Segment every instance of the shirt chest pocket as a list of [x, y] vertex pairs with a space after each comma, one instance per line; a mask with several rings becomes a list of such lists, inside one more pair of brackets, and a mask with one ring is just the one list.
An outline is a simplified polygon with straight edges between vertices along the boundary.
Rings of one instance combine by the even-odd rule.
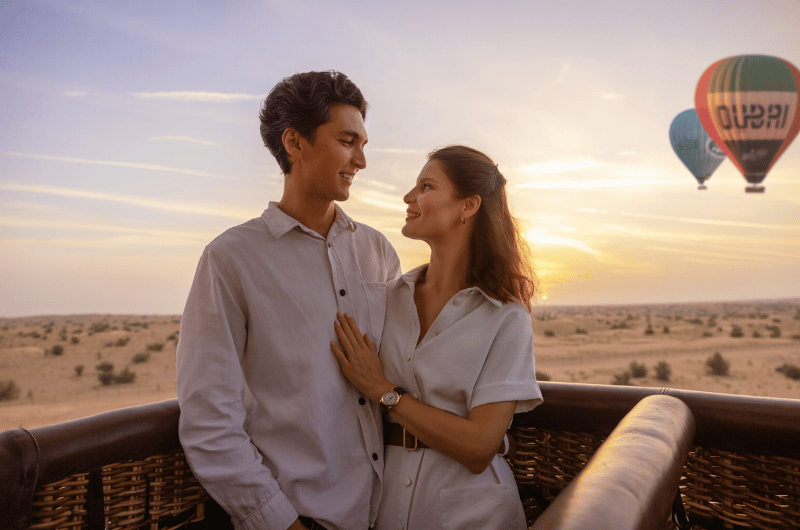
[[378, 351], [380, 350], [380, 346], [383, 330], [386, 312], [386, 282], [375, 282], [373, 283], [364, 283], [365, 294], [367, 301], [369, 328], [366, 332]]

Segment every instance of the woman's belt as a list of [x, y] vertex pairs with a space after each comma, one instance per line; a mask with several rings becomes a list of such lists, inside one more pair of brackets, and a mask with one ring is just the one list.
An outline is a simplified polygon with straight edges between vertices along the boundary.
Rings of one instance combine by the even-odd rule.
[[[429, 448], [429, 446], [417, 438], [398, 423], [384, 421], [384, 443], [387, 445], [401, 446], [407, 451], [413, 451], [423, 448]], [[511, 434], [506, 434], [506, 438], [502, 441], [497, 451], [498, 454], [511, 457], [515, 451], [515, 442]], [[508, 440], [508, 448], [506, 445], [506, 439]]]

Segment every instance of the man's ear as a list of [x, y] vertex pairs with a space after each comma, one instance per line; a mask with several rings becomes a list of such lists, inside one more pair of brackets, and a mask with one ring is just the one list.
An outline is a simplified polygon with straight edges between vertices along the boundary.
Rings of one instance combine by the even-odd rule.
[[291, 163], [300, 158], [300, 152], [302, 148], [301, 141], [301, 135], [295, 130], [291, 128], [284, 129], [282, 136], [282, 143], [288, 155], [290, 163]]
[[481, 197], [476, 194], [466, 198], [464, 204], [463, 218], [467, 219], [476, 214], [481, 204]]

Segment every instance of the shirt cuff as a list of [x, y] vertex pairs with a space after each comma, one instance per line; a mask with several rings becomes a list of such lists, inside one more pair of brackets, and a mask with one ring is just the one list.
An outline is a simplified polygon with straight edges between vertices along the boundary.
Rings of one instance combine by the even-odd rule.
[[484, 404], [511, 401], [517, 401], [517, 405], [514, 413], [526, 412], [533, 409], [542, 402], [542, 397], [541, 392], [538, 386], [535, 382], [503, 382], [484, 386], [474, 389], [470, 406], [471, 409]]
[[234, 520], [234, 526], [236, 530], [285, 530], [298, 518], [298, 514], [294, 507], [283, 492], [279, 491], [276, 495], [253, 511], [244, 519], [238, 521]]

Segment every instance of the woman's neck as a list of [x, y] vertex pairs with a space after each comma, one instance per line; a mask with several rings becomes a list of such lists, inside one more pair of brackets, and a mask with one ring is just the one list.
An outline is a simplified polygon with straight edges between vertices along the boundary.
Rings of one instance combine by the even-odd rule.
[[439, 294], [453, 294], [470, 286], [468, 279], [470, 268], [469, 242], [465, 239], [461, 241], [455, 241], [451, 239], [445, 244], [437, 244], [431, 243], [431, 255], [430, 262], [426, 270], [422, 281], [429, 292]]

